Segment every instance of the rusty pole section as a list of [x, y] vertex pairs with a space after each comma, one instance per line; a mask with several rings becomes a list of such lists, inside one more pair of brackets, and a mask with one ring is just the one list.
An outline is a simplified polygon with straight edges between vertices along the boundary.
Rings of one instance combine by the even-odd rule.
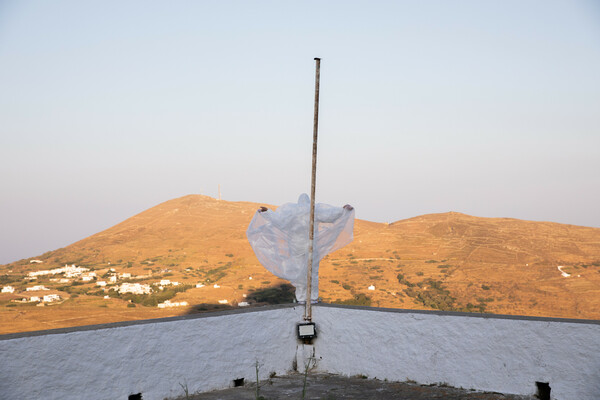
[[308, 321], [312, 321], [311, 293], [312, 291], [312, 275], [314, 232], [315, 202], [316, 173], [317, 151], [318, 127], [319, 103], [320, 73], [320, 58], [315, 58], [316, 64], [315, 90], [314, 111], [313, 138], [312, 166], [311, 187], [310, 225], [309, 226], [309, 249], [308, 260], [307, 283], [307, 290], [305, 310], [305, 314], [304, 319]]

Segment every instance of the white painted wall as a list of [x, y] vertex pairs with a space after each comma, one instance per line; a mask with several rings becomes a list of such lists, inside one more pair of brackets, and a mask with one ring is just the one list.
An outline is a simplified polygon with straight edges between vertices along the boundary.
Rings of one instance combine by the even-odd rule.
[[532, 395], [537, 393], [536, 381], [550, 383], [552, 399], [567, 400], [600, 400], [600, 323], [577, 323], [546, 320], [492, 318], [408, 312], [365, 310], [321, 306], [314, 308], [313, 319], [317, 324], [319, 338], [315, 345], [320, 370], [343, 375], [363, 374], [373, 378], [403, 381], [410, 379], [423, 384], [448, 382], [451, 386], [515, 394]]
[[[130, 394], [142, 393], [144, 400], [157, 400], [184, 394], [180, 384], [187, 384], [190, 392], [205, 391], [232, 386], [232, 379], [241, 378], [254, 382], [256, 360], [261, 364], [260, 378], [265, 380], [272, 371], [280, 375], [289, 372], [296, 357], [301, 370], [304, 361], [313, 351], [313, 347], [298, 345], [295, 328], [302, 318], [303, 308], [284, 306], [280, 308], [250, 309], [243, 312], [196, 315], [177, 320], [162, 320], [72, 329], [66, 333], [37, 333], [0, 336], [0, 399], [127, 399]], [[348, 375], [360, 374], [395, 381], [413, 380], [424, 384], [444, 382], [457, 387], [530, 395], [536, 392], [535, 381], [550, 382], [552, 398], [560, 400], [600, 399], [600, 323], [578, 323], [567, 321], [448, 315], [403, 310], [363, 309], [321, 305], [312, 308], [318, 334], [314, 349], [320, 371]]]
[[285, 374], [292, 368], [296, 345], [295, 325], [301, 312], [290, 307], [277, 309], [212, 316], [165, 322], [148, 323], [102, 329], [78, 331], [61, 334], [50, 334], [4, 340], [0, 335], [0, 400], [41, 399], [105, 399], [126, 400], [130, 394], [141, 393], [144, 400], [160, 400], [185, 394], [179, 384], [187, 384], [190, 393], [229, 387], [235, 378], [245, 378], [246, 382], [255, 380], [255, 362], [260, 361], [260, 379], [266, 379], [270, 373]]

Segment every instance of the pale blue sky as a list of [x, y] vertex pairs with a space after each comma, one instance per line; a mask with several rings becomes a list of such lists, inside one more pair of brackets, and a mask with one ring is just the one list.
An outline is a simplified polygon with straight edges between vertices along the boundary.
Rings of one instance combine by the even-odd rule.
[[428, 213], [454, 211], [485, 217], [510, 217], [600, 227], [600, 4], [596, 1], [200, 1], [38, 1], [0, 1], [0, 263], [41, 254], [94, 234], [161, 202], [195, 192], [215, 196], [220, 182], [224, 199], [283, 204], [309, 191], [315, 56], [322, 57], [321, 109], [317, 201], [335, 204], [353, 203], [360, 219], [388, 222]]

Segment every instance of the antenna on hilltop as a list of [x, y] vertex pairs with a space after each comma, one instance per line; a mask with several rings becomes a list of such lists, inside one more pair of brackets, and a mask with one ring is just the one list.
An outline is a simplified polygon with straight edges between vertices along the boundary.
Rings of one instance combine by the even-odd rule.
[[222, 185], [218, 184], [218, 199], [220, 202], [221, 198], [221, 186]]

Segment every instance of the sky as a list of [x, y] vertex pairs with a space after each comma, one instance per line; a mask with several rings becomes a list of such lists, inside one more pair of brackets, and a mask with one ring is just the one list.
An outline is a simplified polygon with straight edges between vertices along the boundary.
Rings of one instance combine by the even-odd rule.
[[454, 211], [482, 217], [505, 217], [600, 227], [600, 3], [596, 1], [434, 1], [85, 1], [0, 1], [0, 264], [31, 257], [65, 246], [110, 227], [162, 202], [192, 193], [217, 197], [220, 184], [223, 199], [279, 205], [297, 200], [299, 194], [310, 190], [315, 65], [314, 56], [322, 59], [316, 202], [355, 205], [357, 218], [387, 223], [424, 214]]

